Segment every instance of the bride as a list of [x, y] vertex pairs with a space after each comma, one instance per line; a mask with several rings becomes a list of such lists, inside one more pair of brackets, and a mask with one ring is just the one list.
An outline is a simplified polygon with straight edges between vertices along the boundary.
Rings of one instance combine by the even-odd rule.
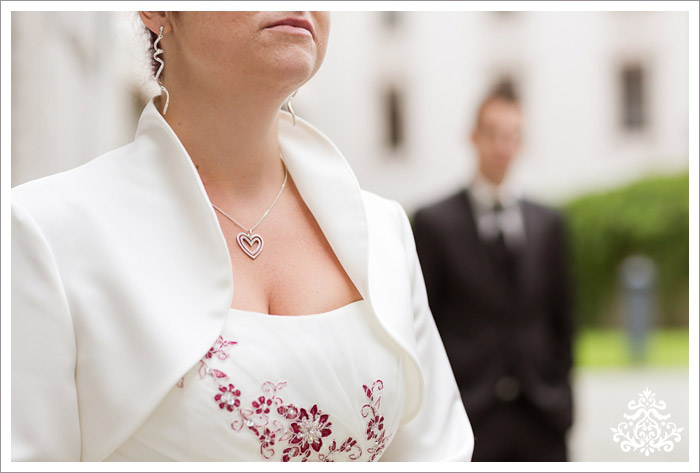
[[362, 190], [340, 151], [318, 129], [279, 108], [319, 69], [326, 51], [330, 18], [327, 12], [148, 12], [139, 13], [150, 34], [155, 76], [163, 92], [144, 107], [134, 141], [73, 170], [18, 186], [12, 192], [12, 460], [17, 461], [362, 461], [469, 461], [473, 447], [472, 431], [430, 311], [408, 219], [399, 204]]

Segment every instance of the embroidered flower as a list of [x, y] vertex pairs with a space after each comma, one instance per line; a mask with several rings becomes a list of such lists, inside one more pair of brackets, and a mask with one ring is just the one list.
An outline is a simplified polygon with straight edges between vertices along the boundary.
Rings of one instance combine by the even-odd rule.
[[367, 440], [370, 440], [376, 438], [380, 435], [384, 428], [384, 417], [376, 414], [368, 421], [366, 432], [367, 436]]
[[286, 419], [291, 420], [296, 419], [299, 415], [299, 409], [292, 404], [283, 405], [279, 406], [277, 410], [278, 414], [282, 416]]
[[[337, 441], [333, 440], [330, 446], [327, 454], [319, 454], [319, 460], [326, 462], [333, 462], [336, 454], [342, 453], [346, 453], [349, 460], [357, 460], [362, 454], [362, 449], [357, 445], [357, 441], [350, 437], [348, 437], [338, 448]], [[354, 453], [352, 449], [356, 450]]]
[[274, 431], [266, 427], [261, 430], [255, 427], [251, 426], [250, 429], [258, 438], [260, 442], [260, 452], [264, 458], [269, 459], [274, 455], [274, 448], [272, 448], [275, 444], [277, 431]]
[[311, 452], [310, 448], [303, 452], [298, 446], [294, 446], [283, 449], [282, 462], [289, 462], [293, 458], [300, 456], [300, 460], [303, 462], [307, 462]]
[[226, 360], [230, 354], [227, 353], [228, 347], [238, 343], [235, 341], [230, 341], [226, 340], [221, 336], [219, 336], [216, 343], [209, 350], [205, 355], [205, 359], [211, 359], [216, 355], [217, 358], [221, 360]]
[[241, 394], [240, 390], [236, 389], [233, 384], [229, 384], [228, 386], [222, 385], [219, 386], [219, 393], [215, 395], [214, 400], [217, 401], [220, 409], [225, 409], [231, 412], [236, 408], [240, 407], [240, 400], [239, 398]]
[[266, 399], [265, 396], [260, 396], [252, 402], [252, 405], [256, 414], [269, 414], [270, 410], [270, 406], [272, 405], [272, 399]]
[[[367, 402], [358, 409], [365, 422], [365, 443], [348, 436], [342, 443], [337, 439], [332, 438], [332, 424], [329, 414], [324, 413], [315, 403], [310, 409], [299, 408], [292, 403], [286, 403], [277, 393], [288, 383], [284, 381], [276, 383], [268, 381], [262, 384], [260, 393], [245, 408], [241, 404], [241, 390], [227, 381], [232, 380], [225, 372], [215, 368], [219, 360], [224, 361], [229, 358], [228, 348], [238, 343], [220, 337], [200, 361], [199, 374], [200, 379], [212, 379], [218, 389], [213, 398], [220, 409], [233, 413], [230, 426], [234, 432], [247, 431], [256, 436], [260, 446], [260, 454], [265, 459], [271, 460], [284, 444], [280, 457], [283, 462], [294, 460], [305, 462], [311, 460], [328, 462], [338, 460], [365, 460], [374, 461], [381, 456], [392, 436], [385, 431], [385, 417], [380, 413], [381, 393], [384, 383], [379, 379], [370, 385], [362, 385]], [[184, 377], [176, 385], [180, 388], [184, 388]], [[327, 450], [321, 451], [324, 446]]]
[[332, 432], [330, 428], [332, 424], [329, 420], [329, 415], [323, 413], [318, 408], [315, 403], [308, 412], [303, 408], [300, 409], [300, 414], [296, 421], [291, 423], [290, 426], [295, 435], [288, 441], [292, 444], [298, 444], [302, 452], [306, 452], [310, 448], [317, 452], [319, 451], [323, 443], [323, 438], [329, 436]]
[[388, 443], [391, 435], [386, 435], [384, 428], [384, 417], [379, 414], [379, 410], [381, 403], [381, 396], [374, 398], [375, 390], [379, 392], [383, 389], [383, 381], [377, 380], [370, 386], [362, 385], [369, 402], [363, 406], [361, 411], [364, 418], [369, 418], [366, 431], [368, 441], [373, 441], [373, 445], [367, 448], [367, 452], [371, 455], [369, 461], [373, 461], [382, 454]]
[[262, 448], [266, 448], [270, 446], [274, 445], [275, 441], [276, 434], [269, 429], [270, 428], [265, 428], [261, 434], [259, 434], [259, 439], [261, 443]]
[[388, 443], [390, 436], [387, 436], [385, 431], [382, 431], [379, 437], [374, 440], [374, 446], [367, 449], [367, 452], [371, 455], [369, 459], [370, 462], [374, 461], [376, 458], [382, 454]]

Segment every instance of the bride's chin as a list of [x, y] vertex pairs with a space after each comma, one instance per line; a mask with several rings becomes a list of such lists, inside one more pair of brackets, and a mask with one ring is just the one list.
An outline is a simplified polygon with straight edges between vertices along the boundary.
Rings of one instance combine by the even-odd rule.
[[288, 85], [296, 89], [311, 78], [316, 71], [313, 64], [300, 61], [291, 61], [284, 63], [279, 63], [275, 66], [274, 70], [270, 71], [275, 80]]

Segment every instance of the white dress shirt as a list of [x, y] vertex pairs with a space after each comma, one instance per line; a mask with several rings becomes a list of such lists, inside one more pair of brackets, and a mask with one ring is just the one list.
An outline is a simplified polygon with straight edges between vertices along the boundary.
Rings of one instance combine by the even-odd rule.
[[[484, 176], [477, 172], [470, 185], [467, 194], [473, 209], [478, 232], [481, 239], [485, 241], [493, 240], [502, 232], [507, 246], [511, 249], [519, 249], [524, 243], [526, 235], [522, 211], [518, 201], [519, 197], [515, 191], [505, 184], [497, 186], [487, 180]], [[493, 209], [498, 205], [502, 208], [499, 212]]]

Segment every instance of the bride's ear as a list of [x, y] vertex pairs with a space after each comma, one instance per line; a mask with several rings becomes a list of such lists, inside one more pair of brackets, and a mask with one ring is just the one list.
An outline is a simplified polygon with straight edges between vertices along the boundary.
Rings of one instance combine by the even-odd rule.
[[163, 34], [169, 33], [172, 29], [169, 12], [161, 11], [139, 11], [139, 16], [146, 27], [155, 34], [159, 34], [161, 25], [163, 27]]

